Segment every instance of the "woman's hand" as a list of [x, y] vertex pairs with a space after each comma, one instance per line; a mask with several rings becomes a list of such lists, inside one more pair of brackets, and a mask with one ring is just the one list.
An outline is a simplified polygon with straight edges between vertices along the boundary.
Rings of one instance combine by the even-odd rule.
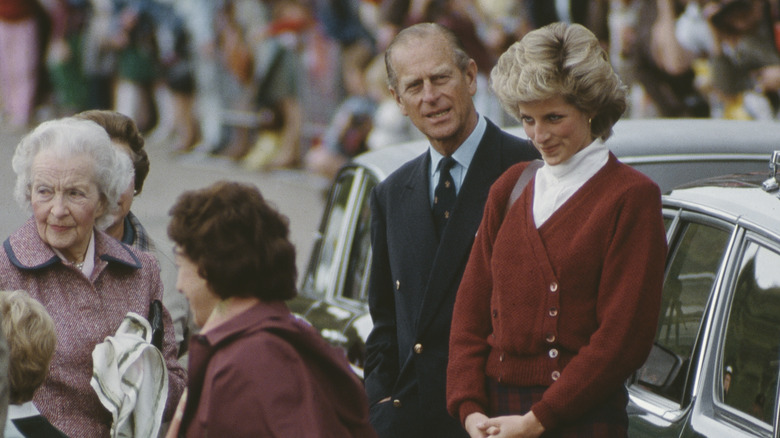
[[485, 435], [473, 435], [471, 436], [484, 437], [511, 438], [537, 438], [545, 431], [544, 427], [538, 420], [532, 411], [524, 415], [515, 415], [489, 418], [477, 425], [479, 430], [484, 430]]
[[489, 436], [487, 432], [487, 426], [484, 424], [490, 419], [484, 414], [479, 412], [475, 412], [468, 415], [465, 421], [464, 426], [467, 432], [471, 438], [484, 438]]

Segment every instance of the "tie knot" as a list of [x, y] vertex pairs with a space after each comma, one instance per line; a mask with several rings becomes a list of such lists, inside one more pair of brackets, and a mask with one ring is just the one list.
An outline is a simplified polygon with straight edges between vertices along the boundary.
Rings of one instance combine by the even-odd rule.
[[440, 163], [440, 171], [443, 172], [447, 172], [456, 164], [456, 160], [451, 156], [446, 156], [444, 157], [443, 157]]

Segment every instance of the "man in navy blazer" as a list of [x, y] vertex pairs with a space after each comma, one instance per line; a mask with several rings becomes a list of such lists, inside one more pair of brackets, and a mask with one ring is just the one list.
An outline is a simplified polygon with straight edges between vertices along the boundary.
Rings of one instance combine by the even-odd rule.
[[[446, 413], [445, 388], [450, 326], [455, 297], [483, 211], [491, 184], [512, 164], [539, 157], [530, 142], [508, 135], [476, 112], [472, 99], [476, 89], [477, 68], [451, 31], [437, 24], [422, 23], [401, 31], [386, 49], [385, 58], [390, 89], [401, 110], [429, 140], [430, 146], [427, 152], [405, 164], [374, 189], [371, 199], [372, 217], [372, 256], [369, 305], [374, 327], [367, 341], [367, 360], [365, 368], [365, 383], [371, 409], [371, 422], [381, 437], [450, 437], [467, 436], [459, 422]], [[439, 163], [450, 155], [456, 162], [450, 171], [458, 196], [439, 238], [432, 214], [434, 191], [440, 172]]]

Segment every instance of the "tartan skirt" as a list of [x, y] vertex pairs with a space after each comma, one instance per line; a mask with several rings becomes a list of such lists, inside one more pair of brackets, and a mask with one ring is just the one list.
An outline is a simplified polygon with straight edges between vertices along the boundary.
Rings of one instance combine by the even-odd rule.
[[[628, 418], [626, 413], [627, 395], [624, 390], [606, 402], [586, 413], [574, 423], [561, 424], [558, 428], [543, 433], [541, 438], [627, 438]], [[501, 384], [494, 379], [487, 378], [487, 393], [489, 401], [490, 417], [509, 415], [522, 415], [530, 411], [532, 405], [540, 401], [547, 387], [541, 386], [523, 387]]]

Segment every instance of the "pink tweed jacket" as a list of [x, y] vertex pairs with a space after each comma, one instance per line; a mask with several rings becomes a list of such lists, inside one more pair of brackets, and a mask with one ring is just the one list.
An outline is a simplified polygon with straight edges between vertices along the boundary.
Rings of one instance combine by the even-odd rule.
[[[40, 239], [33, 219], [30, 219], [4, 242], [0, 257], [0, 288], [6, 290], [24, 289], [43, 304], [51, 315], [55, 324], [58, 340], [49, 375], [34, 397], [34, 403], [48, 420], [71, 438], [108, 437], [112, 420], [110, 413], [102, 406], [90, 383], [92, 372], [92, 350], [107, 337], [114, 334], [126, 313], [131, 311], [144, 316], [148, 315], [150, 303], [155, 299], [162, 299], [162, 286], [156, 261], [153, 255], [136, 250], [121, 243], [99, 231], [95, 231], [95, 268], [90, 278], [86, 278], [81, 271], [63, 263], [48, 245]], [[166, 309], [164, 313], [165, 330], [163, 351], [169, 373], [169, 390], [164, 420], [171, 418], [186, 383], [186, 373], [177, 359], [177, 348], [171, 319]]]

